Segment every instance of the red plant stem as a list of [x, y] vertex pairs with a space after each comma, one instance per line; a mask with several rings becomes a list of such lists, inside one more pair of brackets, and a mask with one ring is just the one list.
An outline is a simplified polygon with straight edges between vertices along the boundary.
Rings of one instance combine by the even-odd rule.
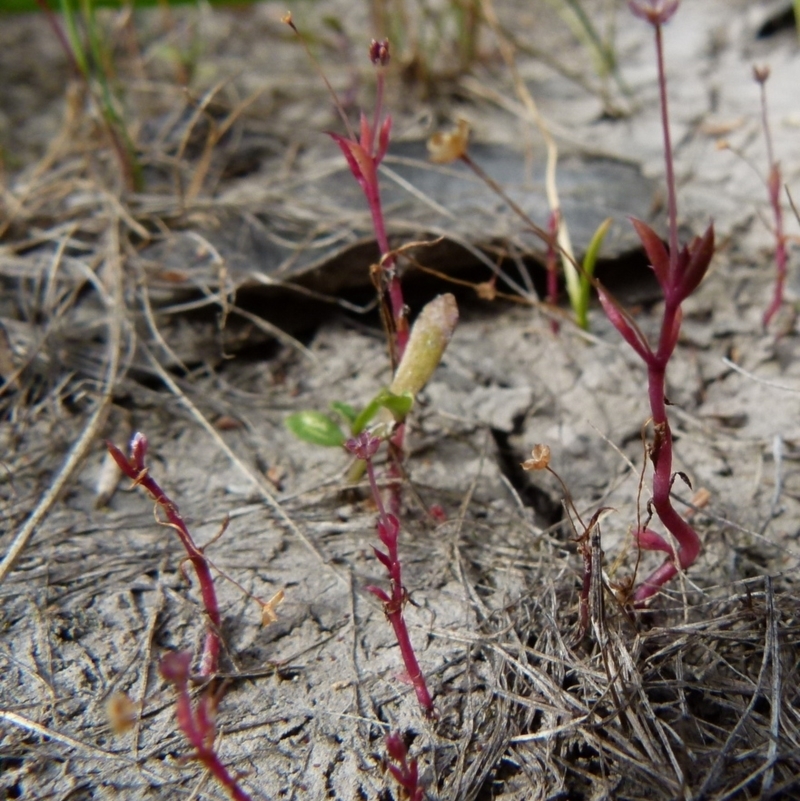
[[[547, 274], [547, 301], [551, 306], [556, 307], [558, 302], [558, 284], [557, 257], [554, 243], [556, 242], [560, 223], [558, 211], [553, 211], [550, 215], [548, 223], [548, 232], [551, 237], [547, 244], [546, 266]], [[559, 324], [557, 320], [551, 318], [550, 327], [553, 334], [559, 334]]]
[[432, 717], [434, 713], [434, 706], [423, 675], [415, 655], [402, 611], [403, 600], [393, 596], [392, 604], [385, 606], [386, 614], [394, 630], [399, 645], [406, 670], [413, 685], [418, 702], [428, 717]]
[[[386, 526], [388, 518], [377, 481], [373, 464], [371, 458], [365, 460], [367, 473], [371, 491], [378, 510], [379, 519]], [[390, 557], [397, 555], [392, 554], [390, 548]]]
[[673, 334], [675, 326], [679, 324], [680, 303], [671, 298], [666, 297], [661, 334], [658, 350], [647, 358], [649, 399], [656, 436], [652, 452], [654, 468], [652, 504], [660, 520], [678, 542], [678, 554], [670, 557], [639, 586], [634, 595], [635, 604], [640, 605], [655, 594], [662, 585], [674, 577], [678, 573], [677, 559], [681, 569], [686, 569], [695, 561], [700, 551], [700, 540], [693, 528], [673, 509], [670, 497], [673, 477], [672, 470], [672, 436], [666, 409], [666, 367], [674, 349], [675, 338]]
[[771, 200], [775, 222], [775, 232], [776, 246], [775, 253], [776, 275], [773, 298], [763, 317], [763, 325], [765, 329], [782, 305], [787, 274], [788, 255], [786, 245], [786, 239], [783, 229], [783, 216], [779, 198], [774, 196]]
[[676, 270], [679, 251], [678, 238], [676, 188], [669, 122], [668, 106], [663, 46], [662, 28], [661, 24], [654, 24], [655, 34], [660, 101], [665, 154], [666, 172], [666, 178], [668, 194], [670, 272], [674, 274]]
[[195, 750], [194, 758], [201, 762], [214, 777], [217, 782], [224, 787], [235, 801], [252, 801], [251, 796], [243, 790], [222, 762], [212, 745], [207, 744], [206, 739], [195, 723], [188, 690], [185, 684], [180, 692], [177, 702], [177, 710], [176, 714], [182, 731]]
[[240, 787], [236, 778], [232, 776], [220, 759], [214, 748], [215, 731], [214, 714], [215, 699], [207, 694], [199, 699], [197, 706], [193, 708], [188, 688], [188, 665], [191, 658], [191, 654], [173, 653], [167, 655], [162, 662], [162, 671], [174, 685], [178, 693], [176, 704], [176, 718], [179, 728], [195, 750], [191, 757], [202, 763], [220, 785], [224, 787], [234, 801], [252, 801], [251, 796]]
[[[383, 593], [384, 611], [394, 631], [406, 671], [414, 688], [417, 699], [427, 717], [433, 717], [435, 713], [434, 705], [423, 674], [418, 662], [410, 637], [403, 613], [407, 594], [402, 582], [402, 572], [397, 545], [398, 536], [380, 538], [386, 548], [390, 563], [386, 565], [390, 583], [390, 597]], [[384, 531], [392, 531], [398, 525], [389, 516], [382, 501], [371, 458], [365, 460], [370, 487], [378, 509], [380, 523]]]
[[396, 516], [400, 514], [402, 499], [402, 485], [403, 473], [402, 464], [404, 459], [405, 423], [400, 423], [388, 443], [389, 465], [387, 472], [389, 505], [390, 512]]
[[654, 470], [652, 498], [649, 505], [677, 542], [677, 550], [658, 534], [645, 527], [636, 532], [639, 549], [666, 551], [668, 559], [635, 590], [633, 597], [635, 606], [642, 606], [671, 578], [694, 563], [701, 549], [700, 539], [692, 527], [676, 512], [671, 503], [673, 443], [666, 407], [666, 369], [676, 347], [682, 318], [681, 304], [695, 290], [706, 274], [714, 251], [714, 229], [712, 223], [702, 237], [697, 237], [681, 250], [678, 241], [675, 173], [670, 134], [663, 44], [661, 27], [677, 12], [680, 0], [628, 0], [634, 14], [647, 21], [655, 30], [658, 78], [668, 193], [669, 245], [666, 249], [656, 232], [640, 220], [632, 220], [664, 295], [664, 308], [657, 350], [652, 350], [644, 335], [635, 324], [601, 288], [600, 297], [609, 319], [645, 363], [648, 374], [648, 392], [655, 437], [648, 451]]
[[[400, 282], [396, 274], [396, 261], [390, 250], [382, 207], [376, 164], [376, 178], [374, 182], [367, 182], [364, 187], [371, 213], [376, 238], [382, 258], [381, 264], [387, 281], [387, 286], [391, 310], [395, 326], [395, 341], [396, 359], [398, 364], [403, 355], [409, 338], [409, 329], [406, 314], [406, 310]], [[377, 66], [376, 99], [371, 141], [363, 144], [369, 148], [370, 155], [375, 159], [381, 120], [385, 79], [383, 66]]]
[[383, 100], [385, 81], [384, 68], [381, 66], [376, 66], [376, 97], [372, 129], [372, 140], [368, 143], [369, 147], [369, 152], [374, 155], [376, 152], [377, 140], [381, 123]]
[[[143, 462], [146, 439], [144, 448], [139, 459], [134, 455], [129, 459], [110, 442], [106, 443], [108, 450], [122, 471], [137, 485], [143, 486], [150, 494], [158, 506], [162, 508], [167, 516], [168, 524], [178, 535], [194, 568], [198, 581], [206, 613], [210, 623], [205, 639], [199, 672], [201, 676], [209, 676], [217, 672], [221, 645], [220, 633], [221, 625], [221, 617], [210, 565], [202, 550], [197, 547], [177, 507], [160, 486], [150, 475]], [[144, 439], [141, 434], [135, 434], [131, 451], [135, 453], [136, 443]]]
[[373, 185], [365, 185], [364, 190], [370, 210], [378, 247], [382, 257], [381, 264], [386, 280], [391, 311], [395, 326], [395, 333], [396, 361], [401, 360], [409, 338], [409, 328], [401, 285], [396, 273], [396, 261], [391, 252], [386, 231], [379, 186], [377, 182]]
[[402, 789], [401, 797], [410, 801], [424, 801], [425, 795], [424, 788], [420, 785], [417, 762], [415, 758], [409, 759], [407, 749], [400, 734], [392, 733], [386, 739], [387, 750], [391, 759], [395, 764], [389, 765], [389, 770]]
[[177, 507], [164, 492], [156, 481], [148, 474], [142, 477], [139, 482], [151, 495], [164, 511], [171, 526], [178, 535], [194, 568], [198, 581], [205, 609], [211, 624], [210, 628], [206, 635], [200, 667], [200, 676], [213, 675], [217, 670], [221, 645], [220, 641], [221, 617], [212, 574], [209, 564], [204, 554], [196, 545]]

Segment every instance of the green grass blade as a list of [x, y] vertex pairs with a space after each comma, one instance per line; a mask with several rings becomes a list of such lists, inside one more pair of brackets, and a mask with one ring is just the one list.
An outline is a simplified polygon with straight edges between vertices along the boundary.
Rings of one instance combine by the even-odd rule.
[[600, 249], [612, 222], [612, 218], [606, 218], [597, 228], [590, 242], [583, 260], [580, 282], [580, 290], [579, 301], [575, 310], [577, 324], [584, 330], [588, 330], [588, 310], [591, 288], [591, 283]]

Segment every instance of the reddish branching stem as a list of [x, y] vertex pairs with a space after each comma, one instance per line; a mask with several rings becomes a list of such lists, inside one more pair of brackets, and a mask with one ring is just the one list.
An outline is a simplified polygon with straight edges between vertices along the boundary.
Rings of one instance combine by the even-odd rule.
[[396, 259], [389, 245], [378, 179], [378, 169], [387, 151], [392, 123], [391, 115], [383, 116], [383, 99], [385, 83], [385, 68], [389, 61], [389, 43], [385, 40], [381, 42], [373, 41], [370, 47], [370, 56], [376, 69], [376, 99], [373, 119], [371, 124], [362, 111], [360, 123], [360, 138], [352, 134], [346, 137], [332, 132], [328, 133], [339, 146], [355, 179], [361, 188], [369, 207], [375, 234], [381, 257], [380, 268], [381, 282], [389, 303], [393, 327], [391, 347], [393, 366], [402, 358], [409, 336], [407, 314], [401, 286], [397, 272]]
[[375, 556], [386, 568], [390, 584], [389, 592], [375, 586], [365, 588], [383, 603], [385, 614], [393, 629], [400, 649], [405, 668], [423, 712], [430, 718], [435, 717], [435, 708], [410, 638], [404, 615], [404, 608], [409, 596], [402, 582], [402, 570], [398, 550], [400, 526], [398, 518], [386, 510], [376, 478], [372, 460], [380, 445], [380, 440], [366, 431], [346, 443], [345, 447], [354, 455], [365, 462], [371, 492], [378, 510], [377, 529], [379, 538], [386, 550], [373, 548]]
[[424, 789], [420, 785], [416, 758], [409, 759], [407, 748], [403, 739], [398, 733], [392, 733], [386, 737], [386, 748], [392, 763], [387, 768], [400, 786], [403, 798], [409, 801], [422, 801], [425, 797]]
[[754, 67], [753, 74], [760, 87], [762, 126], [766, 143], [769, 169], [767, 184], [768, 194], [774, 222], [776, 276], [772, 301], [763, 316], [763, 325], [766, 329], [782, 305], [787, 274], [788, 259], [787, 240], [784, 232], [783, 213], [781, 198], [782, 178], [780, 165], [775, 159], [766, 95], [766, 83], [769, 77], [769, 69], [765, 67]]
[[379, 186], [378, 169], [387, 151], [392, 124], [391, 115], [383, 115], [383, 101], [385, 86], [385, 70], [390, 60], [389, 40], [372, 41], [369, 48], [369, 56], [376, 70], [376, 100], [372, 122], [362, 111], [358, 135], [353, 130], [336, 93], [292, 20], [291, 14], [286, 13], [284, 20], [299, 38], [312, 62], [321, 76], [343, 121], [347, 134], [328, 133], [341, 149], [351, 173], [361, 188], [368, 205], [380, 254], [381, 301], [387, 298], [391, 318], [390, 347], [393, 369], [398, 364], [404, 352], [409, 336], [407, 312], [397, 271], [396, 258], [389, 245]]
[[179, 728], [194, 749], [191, 758], [201, 762], [219, 784], [224, 787], [234, 801], [252, 801], [251, 796], [241, 788], [236, 777], [232, 775], [221, 761], [216, 751], [214, 743], [217, 732], [215, 720], [218, 697], [210, 690], [203, 693], [193, 707], [188, 687], [190, 667], [192, 658], [191, 652], [172, 652], [165, 655], [161, 661], [159, 669], [163, 678], [172, 683], [177, 692], [176, 709], [176, 720]]
[[648, 529], [637, 531], [637, 542], [642, 549], [665, 551], [668, 555], [666, 561], [643, 582], [634, 593], [634, 604], [643, 605], [668, 581], [695, 561], [700, 551], [700, 540], [695, 531], [673, 508], [670, 496], [673, 479], [673, 440], [666, 409], [666, 368], [677, 344], [682, 319], [681, 304], [698, 286], [707, 272], [714, 250], [714, 230], [711, 224], [704, 234], [682, 248], [678, 244], [675, 178], [670, 136], [661, 27], [677, 10], [678, 0], [630, 0], [630, 8], [654, 27], [656, 44], [669, 202], [669, 250], [650, 226], [638, 220], [632, 221], [664, 294], [664, 307], [657, 349], [653, 349], [633, 320], [603, 288], [599, 287], [599, 297], [609, 319], [644, 362], [648, 372], [648, 390], [654, 433], [650, 454], [654, 469], [652, 506], [664, 526], [677, 542], [677, 552], [659, 535]]
[[107, 449], [124, 474], [132, 480], [135, 486], [139, 485], [146, 489], [168, 518], [165, 524], [176, 532], [187, 553], [187, 557], [194, 567], [209, 624], [201, 659], [199, 674], [205, 677], [210, 676], [217, 672], [221, 645], [220, 629], [221, 617], [210, 564], [204, 553], [195, 543], [177, 507], [149, 473], [145, 462], [148, 446], [148, 441], [144, 434], [137, 432], [132, 439], [130, 447], [130, 456], [125, 456], [123, 452], [110, 442], [106, 442]]

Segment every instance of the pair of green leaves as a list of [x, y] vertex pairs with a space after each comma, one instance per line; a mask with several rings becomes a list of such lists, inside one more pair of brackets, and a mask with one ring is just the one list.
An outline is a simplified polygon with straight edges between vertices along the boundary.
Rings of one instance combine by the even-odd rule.
[[[396, 422], [403, 422], [413, 406], [413, 397], [411, 393], [395, 394], [388, 389], [383, 389], [359, 412], [352, 406], [337, 401], [330, 404], [330, 408], [335, 415], [313, 410], [306, 410], [295, 413], [286, 418], [286, 427], [299, 439], [316, 445], [328, 447], [342, 447], [348, 439], [361, 433], [382, 409], [386, 409], [392, 416]], [[349, 432], [344, 430], [343, 426], [349, 427]]]

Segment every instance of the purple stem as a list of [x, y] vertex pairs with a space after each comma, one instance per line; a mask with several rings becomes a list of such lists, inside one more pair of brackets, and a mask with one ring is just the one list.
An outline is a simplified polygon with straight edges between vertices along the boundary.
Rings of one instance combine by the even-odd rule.
[[217, 672], [221, 645], [220, 633], [221, 627], [221, 617], [210, 565], [202, 550], [197, 547], [177, 507], [154, 479], [150, 475], [144, 464], [147, 442], [142, 434], [137, 433], [133, 438], [130, 459], [110, 442], [105, 442], [108, 450], [121, 470], [137, 485], [143, 486], [150, 494], [158, 506], [162, 508], [167, 516], [168, 524], [178, 535], [194, 568], [198, 581], [206, 613], [210, 623], [205, 639], [199, 672], [201, 676], [210, 676]]
[[240, 787], [236, 778], [232, 776], [220, 759], [214, 747], [216, 728], [214, 721], [215, 698], [207, 694], [199, 699], [197, 706], [193, 708], [188, 688], [188, 668], [191, 658], [191, 654], [173, 653], [166, 655], [161, 664], [162, 675], [173, 683], [178, 693], [176, 704], [176, 718], [179, 728], [194, 749], [193, 758], [202, 763], [220, 785], [224, 787], [234, 801], [252, 801], [251, 796]]
[[368, 143], [370, 155], [374, 158], [376, 154], [377, 142], [381, 121], [385, 79], [383, 66], [376, 66], [376, 96], [372, 130], [372, 140]]
[[389, 299], [393, 318], [395, 323], [396, 341], [396, 362], [401, 360], [409, 338], [409, 331], [401, 285], [396, 273], [396, 263], [388, 242], [378, 183], [376, 179], [374, 184], [368, 183], [364, 186], [364, 190], [370, 210], [377, 242], [382, 258], [382, 268], [387, 277]]
[[669, 556], [634, 592], [634, 605], [641, 606], [682, 569], [686, 569], [696, 560], [700, 550], [700, 540], [695, 531], [673, 508], [670, 497], [673, 478], [672, 469], [672, 436], [666, 410], [666, 367], [674, 351], [681, 320], [681, 304], [684, 298], [682, 272], [689, 268], [681, 262], [678, 242], [676, 190], [669, 121], [661, 23], [654, 19], [660, 99], [665, 152], [669, 221], [669, 268], [666, 280], [662, 282], [665, 303], [658, 348], [654, 353], [649, 351], [642, 354], [648, 369], [648, 390], [655, 435], [651, 453], [654, 469], [652, 504], [661, 522], [678, 543], [678, 552]]
[[385, 526], [389, 524], [389, 521], [377, 481], [371, 457], [365, 460], [367, 473], [371, 491], [378, 510], [379, 518], [380, 522]]
[[[558, 302], [558, 281], [557, 258], [554, 242], [556, 244], [559, 227], [559, 213], [556, 211], [552, 211], [548, 221], [548, 231], [550, 238], [547, 243], [546, 267], [547, 275], [547, 301], [551, 306], [555, 308]], [[559, 324], [557, 320], [551, 318], [550, 325], [552, 333], [559, 334]]]
[[678, 543], [678, 554], [670, 557], [639, 586], [634, 595], [635, 604], [640, 605], [655, 594], [662, 585], [677, 575], [676, 556], [681, 569], [686, 569], [696, 560], [700, 550], [700, 540], [693, 528], [673, 509], [670, 497], [673, 477], [672, 470], [672, 436], [666, 410], [666, 367], [673, 352], [675, 340], [674, 329], [679, 323], [680, 303], [667, 296], [665, 304], [658, 350], [647, 357], [649, 399], [654, 427], [656, 434], [651, 454], [654, 465], [653, 492], [652, 503], [659, 518]]
[[414, 688], [417, 699], [427, 717], [432, 718], [435, 714], [435, 708], [423, 674], [420, 667], [410, 638], [403, 611], [408, 596], [402, 581], [402, 571], [397, 546], [399, 530], [399, 524], [396, 518], [387, 514], [377, 482], [371, 458], [366, 458], [366, 468], [371, 489], [379, 514], [379, 534], [381, 541], [387, 550], [388, 563], [384, 563], [390, 580], [390, 596], [380, 590], [373, 593], [383, 601], [384, 611], [394, 631], [406, 671]]

